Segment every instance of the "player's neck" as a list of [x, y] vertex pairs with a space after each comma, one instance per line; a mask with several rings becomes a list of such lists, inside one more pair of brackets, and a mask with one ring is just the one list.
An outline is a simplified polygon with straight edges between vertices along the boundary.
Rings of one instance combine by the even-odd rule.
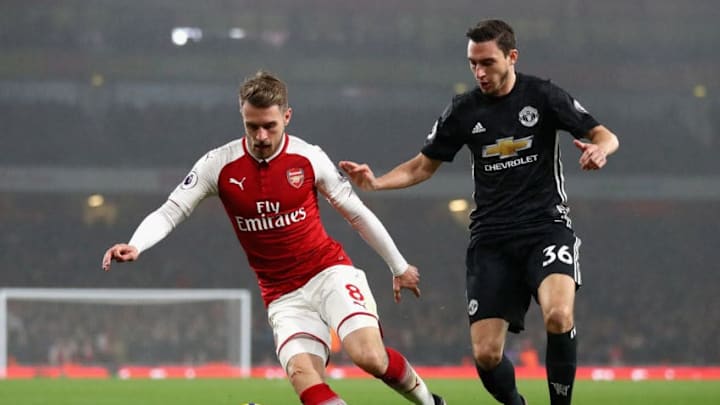
[[500, 91], [495, 95], [498, 97], [503, 97], [511, 93], [513, 89], [517, 79], [516, 73], [515, 73], [514, 69], [510, 69], [505, 80], [505, 81], [501, 87]]

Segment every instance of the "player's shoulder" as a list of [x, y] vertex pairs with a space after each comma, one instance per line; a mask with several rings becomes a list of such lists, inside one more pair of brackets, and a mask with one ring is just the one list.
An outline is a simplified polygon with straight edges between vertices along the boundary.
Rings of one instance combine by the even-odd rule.
[[239, 138], [217, 147], [207, 152], [200, 160], [215, 163], [226, 163], [237, 159], [245, 155], [245, 149], [243, 145], [243, 138]]
[[[291, 156], [299, 157], [306, 162], [315, 174], [316, 180], [324, 178], [328, 178], [331, 174], [336, 172], [335, 164], [320, 146], [308, 142], [295, 136], [288, 135], [288, 144], [286, 150], [286, 155]], [[296, 159], [292, 159], [288, 161], [293, 161]]]
[[244, 155], [245, 153], [244, 142], [244, 138], [238, 138], [240, 139], [235, 139], [223, 145], [219, 146], [212, 150], [207, 154], [215, 156], [219, 158], [223, 157], [227, 157], [235, 159]]
[[450, 104], [446, 108], [442, 116], [445, 121], [450, 117], [463, 117], [475, 110], [478, 106], [482, 104], [482, 95], [478, 87], [458, 94], [453, 96]]
[[482, 94], [479, 88], [475, 87], [473, 89], [454, 95], [452, 99], [452, 105], [453, 109], [458, 109], [469, 106], [478, 102], [478, 97]]
[[544, 78], [537, 76], [517, 72], [517, 81], [521, 88], [526, 92], [538, 92], [547, 95], [555, 93], [559, 91], [563, 91], [561, 87], [549, 78]]
[[312, 161], [316, 160], [319, 158], [326, 156], [325, 153], [320, 146], [310, 143], [303, 139], [293, 135], [287, 135], [288, 143], [286, 153], [291, 154], [304, 156], [305, 157]]

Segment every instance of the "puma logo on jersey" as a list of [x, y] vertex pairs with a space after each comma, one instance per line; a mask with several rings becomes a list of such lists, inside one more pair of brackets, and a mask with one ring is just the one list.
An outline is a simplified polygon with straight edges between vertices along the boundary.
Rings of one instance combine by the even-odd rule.
[[229, 183], [234, 184], [240, 187], [240, 189], [244, 191], [244, 188], [243, 183], [246, 179], [246, 177], [244, 177], [239, 181], [236, 179], [231, 177], [229, 180]]
[[367, 309], [366, 304], [364, 303], [362, 303], [358, 301], [354, 300], [353, 303], [354, 304], [355, 304], [362, 307], [362, 308]]
[[485, 132], [486, 130], [486, 128], [478, 121], [471, 131], [472, 134], [476, 134]]

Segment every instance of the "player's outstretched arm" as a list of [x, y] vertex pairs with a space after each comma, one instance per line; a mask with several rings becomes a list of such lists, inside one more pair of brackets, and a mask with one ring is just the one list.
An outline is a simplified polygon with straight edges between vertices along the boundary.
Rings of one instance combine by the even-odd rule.
[[128, 243], [116, 244], [106, 251], [102, 263], [102, 267], [104, 271], [109, 271], [110, 267], [112, 261], [122, 262], [135, 261], [142, 252], [148, 249], [167, 236], [179, 223], [183, 221], [186, 217], [180, 208], [172, 201], [168, 200], [159, 208], [151, 213], [141, 222]]
[[420, 278], [418, 269], [414, 266], [409, 264], [407, 269], [402, 274], [393, 277], [393, 285], [394, 299], [397, 304], [401, 301], [401, 292], [402, 288], [411, 290], [415, 296], [419, 298], [421, 294], [419, 287], [419, 282]]
[[137, 260], [139, 253], [138, 249], [131, 245], [122, 243], [120, 244], [116, 244], [110, 248], [106, 251], [103, 257], [102, 264], [102, 269], [105, 271], [109, 271], [113, 260], [119, 262], [126, 262], [133, 261]]
[[438, 160], [431, 159], [420, 152], [417, 156], [397, 166], [383, 176], [376, 178], [370, 168], [367, 164], [360, 164], [349, 161], [342, 161], [338, 163], [340, 167], [350, 178], [352, 182], [360, 188], [367, 191], [406, 188], [426, 180], [431, 177], [440, 166], [442, 162]]
[[576, 139], [573, 142], [578, 149], [582, 152], [579, 162], [580, 166], [583, 170], [598, 170], [605, 166], [607, 162], [607, 157], [616, 151], [619, 146], [619, 141], [615, 135], [602, 125], [598, 125], [591, 130], [585, 137], [592, 143], [585, 143]]
[[339, 166], [349, 177], [354, 184], [359, 188], [366, 191], [371, 191], [377, 189], [376, 179], [372, 170], [367, 164], [361, 164], [350, 161], [340, 161]]

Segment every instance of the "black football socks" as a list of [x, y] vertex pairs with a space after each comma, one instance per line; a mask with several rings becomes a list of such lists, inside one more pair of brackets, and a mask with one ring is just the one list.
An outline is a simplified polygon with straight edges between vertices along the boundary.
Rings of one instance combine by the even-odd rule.
[[577, 362], [577, 340], [574, 326], [570, 331], [560, 334], [547, 333], [547, 340], [546, 365], [550, 398], [550, 405], [567, 405], [571, 404], [572, 391], [575, 378]]
[[482, 382], [487, 391], [498, 401], [505, 405], [523, 405], [523, 402], [517, 390], [516, 384], [514, 367], [511, 361], [503, 354], [502, 361], [492, 370], [488, 371], [482, 370], [476, 363], [476, 368]]

